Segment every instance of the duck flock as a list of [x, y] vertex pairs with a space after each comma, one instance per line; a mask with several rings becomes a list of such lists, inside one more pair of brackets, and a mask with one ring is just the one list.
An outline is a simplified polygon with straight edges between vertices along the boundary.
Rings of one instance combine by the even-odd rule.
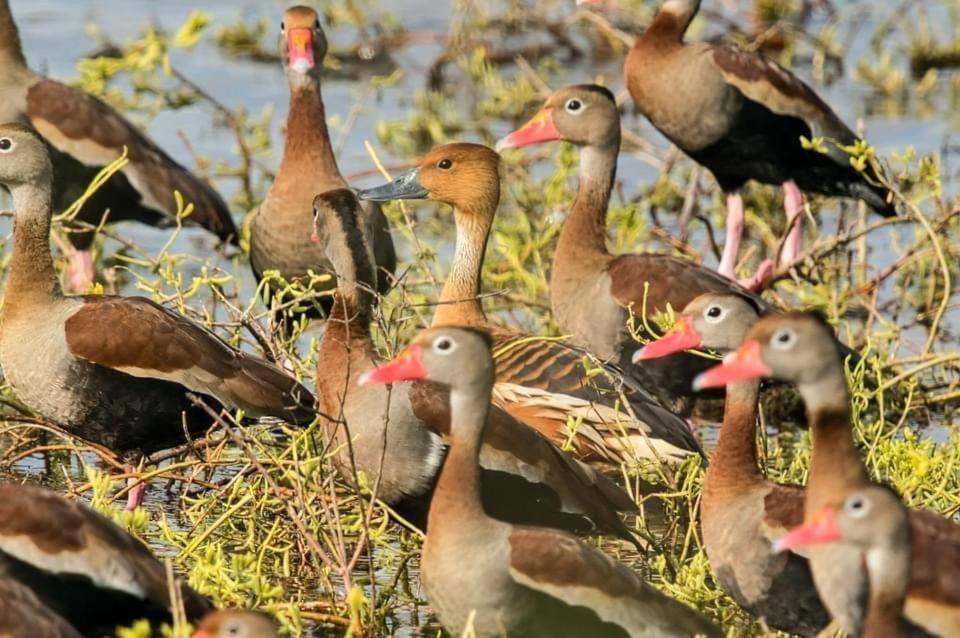
[[[777, 270], [790, 268], [800, 256], [806, 193], [860, 200], [880, 216], [904, 212], [879, 162], [850, 162], [859, 138], [805, 82], [759, 53], [684, 39], [700, 0], [666, 0], [625, 57], [625, 82], [638, 112], [713, 177], [728, 199], [725, 244], [717, 271], [669, 254], [608, 252], [606, 219], [621, 146], [620, 112], [611, 90], [589, 83], [554, 91], [531, 120], [490, 147], [464, 142], [440, 145], [388, 184], [352, 190], [337, 166], [321, 94], [321, 73], [328, 46], [316, 11], [302, 6], [288, 8], [279, 24], [282, 61], [290, 92], [282, 161], [265, 198], [250, 219], [249, 264], [277, 302], [298, 281], [310, 298], [276, 320], [323, 323], [316, 376], [309, 385], [262, 356], [237, 350], [200, 323], [148, 298], [65, 292], [50, 247], [52, 214], [70, 206], [99, 171], [126, 153], [127, 163], [85, 200], [68, 235], [66, 289], [86, 293], [96, 277], [90, 246], [102, 224], [126, 220], [171, 227], [183, 200], [194, 207], [188, 222], [237, 245], [239, 232], [222, 197], [101, 100], [36, 73], [27, 64], [8, 0], [0, 2], [0, 182], [9, 194], [15, 223], [0, 326], [0, 365], [18, 402], [74, 438], [112, 451], [132, 464], [222, 426], [227, 415], [245, 424], [267, 419], [318, 432], [342, 481], [365, 489], [425, 534], [420, 557], [422, 592], [443, 629], [455, 636], [720, 636], [726, 633], [697, 610], [669, 597], [577, 534], [603, 535], [644, 547], [628, 518], [637, 514], [637, 500], [618, 480], [622, 466], [640, 461], [671, 466], [706, 455], [686, 419], [702, 402], [723, 397], [723, 423], [706, 470], [699, 502], [699, 530], [713, 577], [722, 590], [771, 629], [809, 637], [834, 628], [853, 636], [960, 635], [960, 526], [952, 519], [904, 505], [896, 493], [871, 478], [854, 439], [845, 364], [854, 355], [819, 314], [779, 309], [759, 296]], [[276, 636], [273, 619], [255, 610], [221, 610], [170, 571], [144, 544], [93, 510], [44, 488], [0, 483], [0, 637], [104, 636], [144, 618], [155, 628], [182, 619], [194, 625], [196, 638]], [[551, 313], [565, 338], [539, 338], [491, 321], [480, 302], [484, 255], [501, 194], [502, 151], [563, 140], [579, 148], [579, 186], [559, 235], [549, 281]], [[452, 207], [457, 236], [455, 251], [430, 323], [390, 361], [380, 360], [373, 327], [379, 299], [397, 287], [398, 260], [383, 202], [425, 198]], [[806, 486], [771, 483], [757, 459], [758, 402], [763, 378], [795, 385], [805, 404], [813, 448]], [[741, 189], [749, 180], [783, 187], [787, 231], [779, 251], [738, 281], [738, 250], [745, 223]], [[672, 309], [679, 313], [663, 335], [647, 319]], [[127, 507], [140, 508], [146, 484], [135, 482]], [[700, 349], [727, 354], [722, 362], [687, 352]]]

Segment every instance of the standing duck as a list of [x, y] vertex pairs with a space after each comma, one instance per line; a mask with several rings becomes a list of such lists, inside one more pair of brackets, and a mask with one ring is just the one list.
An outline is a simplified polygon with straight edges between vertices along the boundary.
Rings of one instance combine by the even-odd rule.
[[[701, 522], [704, 548], [718, 584], [746, 610], [775, 629], [805, 636], [815, 636], [829, 624], [830, 618], [817, 595], [808, 561], [795, 554], [780, 554], [773, 543], [788, 530], [799, 525], [803, 519], [804, 492], [800, 487], [776, 484], [766, 479], [758, 466], [756, 439], [760, 379], [731, 383], [727, 388], [719, 438], [706, 471], [700, 503]], [[721, 352], [732, 352], [742, 345], [750, 329], [759, 319], [760, 310], [750, 298], [737, 295], [708, 293], [698, 297], [685, 308], [672, 329], [660, 339], [644, 346], [634, 356], [641, 360], [666, 356], [686, 349], [703, 348]]]
[[896, 494], [883, 486], [873, 485], [850, 490], [839, 504], [825, 507], [810, 517], [810, 522], [793, 530], [776, 542], [779, 550], [805, 550], [811, 546], [827, 543], [839, 545], [845, 552], [858, 554], [867, 571], [869, 597], [861, 635], [865, 638], [901, 638], [907, 636], [928, 636], [932, 635], [904, 619], [903, 614], [910, 577], [911, 560], [910, 527], [908, 512]]
[[720, 632], [696, 612], [658, 592], [625, 567], [594, 548], [561, 531], [512, 525], [489, 518], [480, 500], [481, 481], [478, 463], [495, 377], [491, 338], [486, 333], [470, 328], [439, 327], [423, 331], [396, 360], [362, 376], [361, 384], [380, 384], [419, 380], [443, 384], [449, 389], [451, 409], [451, 448], [441, 471], [429, 512], [428, 532], [423, 549], [421, 573], [426, 596], [446, 630], [455, 636], [468, 632], [479, 637], [510, 636], [721, 636]]
[[549, 141], [564, 140], [580, 146], [579, 185], [575, 200], [560, 233], [551, 271], [550, 287], [551, 303], [555, 318], [562, 331], [572, 336], [573, 341], [604, 360], [615, 362], [641, 379], [652, 379], [648, 387], [657, 387], [670, 403], [678, 406], [688, 401], [691, 382], [696, 373], [706, 368], [704, 359], [681, 354], [661, 361], [648, 361], [641, 367], [633, 367], [630, 359], [637, 345], [626, 327], [631, 313], [642, 320], [670, 306], [675, 310], [683, 308], [700, 294], [707, 292], [736, 292], [749, 296], [749, 292], [716, 272], [677, 257], [649, 253], [612, 255], [607, 248], [606, 215], [614, 182], [620, 147], [620, 117], [612, 92], [598, 85], [576, 85], [558, 89], [527, 124], [498, 142], [497, 149], [516, 148]]
[[[788, 235], [778, 260], [787, 267], [799, 257], [802, 234], [803, 192], [860, 199], [884, 217], [896, 215], [891, 193], [880, 184], [879, 176], [870, 165], [862, 173], [853, 168], [846, 148], [862, 142], [808, 85], [779, 65], [758, 53], [704, 43], [684, 43], [684, 35], [701, 4], [700, 0], [667, 0], [630, 50], [624, 68], [626, 84], [637, 108], [660, 132], [695, 161], [710, 170], [727, 196], [728, 215], [725, 246], [718, 270], [732, 280], [744, 224], [744, 204], [739, 191], [748, 180], [783, 186]], [[773, 271], [774, 263], [768, 259], [745, 284], [753, 289], [763, 286]], [[824, 138], [822, 149], [806, 148], [801, 139]]]
[[[435, 386], [424, 384], [395, 384], [391, 390], [378, 386], [357, 386], [359, 375], [375, 370], [378, 360], [370, 331], [374, 302], [374, 275], [359, 223], [360, 205], [355, 195], [345, 188], [320, 194], [314, 200], [316, 228], [328, 238], [324, 250], [337, 275], [338, 283], [329, 320], [320, 345], [317, 385], [322, 411], [331, 418], [324, 422], [335, 452], [332, 460], [349, 483], [375, 485], [377, 496], [419, 526], [424, 524], [427, 503], [444, 459], [450, 428], [448, 398]], [[500, 409], [489, 412], [489, 424], [481, 445], [484, 502], [491, 514], [501, 519], [569, 527], [586, 532], [596, 528], [633, 540], [616, 512], [637, 509], [632, 499], [610, 480], [569, 457], [538, 433], [524, 426]]]
[[[327, 41], [317, 14], [311, 7], [295, 6], [286, 10], [281, 25], [281, 53], [290, 91], [290, 105], [286, 125], [282, 160], [273, 182], [264, 200], [252, 216], [250, 246], [251, 266], [259, 281], [267, 270], [276, 270], [286, 281], [309, 287], [312, 294], [332, 290], [335, 284], [331, 277], [319, 280], [310, 276], [333, 275], [323, 253], [326, 237], [312, 242], [309, 231], [313, 198], [318, 193], [347, 186], [334, 158], [321, 91], [321, 74], [327, 50]], [[378, 206], [367, 206], [362, 211], [362, 225], [377, 268], [377, 291], [384, 292], [390, 287], [390, 278], [396, 266], [396, 257], [387, 221]], [[325, 316], [329, 310], [330, 297], [326, 295], [298, 307], [304, 317], [315, 318]], [[287, 303], [291, 300], [274, 298], [274, 302]]]
[[[415, 168], [385, 185], [359, 191], [360, 198], [382, 201], [398, 199], [428, 199], [452, 205], [456, 229], [456, 246], [449, 274], [441, 293], [432, 324], [485, 328], [493, 334], [497, 356], [497, 383], [494, 389], [495, 404], [561, 445], [570, 440], [579, 459], [619, 464], [643, 458], [675, 461], [702, 450], [684, 421], [658, 403], [641, 386], [624, 377], [614, 366], [602, 366], [605, 373], [588, 378], [583, 362], [589, 353], [552, 339], [534, 337], [492, 325], [485, 316], [479, 299], [484, 255], [500, 197], [500, 155], [484, 145], [462, 143], [443, 145], [429, 152]], [[636, 419], [617, 407], [621, 405], [620, 385], [628, 398]], [[581, 419], [576, 436], [571, 437], [568, 421], [572, 417]]]
[[[154, 626], [171, 622], [170, 586], [165, 565], [155, 558], [144, 544], [96, 512], [44, 489], [7, 483], [0, 485], [0, 583], [9, 580], [29, 589], [42, 604], [84, 635], [113, 635], [116, 627], [130, 625], [140, 619], [147, 619]], [[213, 608], [206, 599], [184, 583], [179, 583], [187, 619], [195, 623]]]
[[214, 408], [242, 409], [249, 418], [273, 417], [306, 426], [315, 416], [312, 393], [285, 372], [267, 361], [235, 350], [204, 327], [145, 298], [98, 295], [65, 297], [58, 282], [50, 249], [52, 165], [43, 138], [21, 124], [0, 125], [0, 184], [11, 193], [14, 206], [13, 254], [4, 295], [0, 333], [0, 364], [18, 399], [37, 414], [56, 423], [70, 433], [118, 452], [139, 451], [145, 454], [183, 442], [185, 424], [193, 434], [205, 431], [213, 423], [206, 411], [196, 405], [190, 394], [211, 399]]
[[76, 219], [86, 224], [86, 228], [68, 234], [74, 250], [69, 257], [68, 282], [74, 291], [85, 291], [94, 278], [91, 249], [95, 233], [88, 228], [99, 226], [109, 210], [109, 222], [132, 220], [155, 226], [173, 226], [178, 206], [173, 191], [180, 191], [186, 204], [194, 204], [194, 210], [186, 221], [202, 226], [224, 241], [238, 244], [238, 232], [225, 202], [211, 186], [188, 171], [116, 111], [100, 100], [81, 91], [34, 73], [27, 65], [8, 0], [0, 0], [0, 122], [19, 122], [33, 126], [51, 147], [55, 171], [53, 205], [60, 210], [65, 209], [82, 194], [98, 171], [120, 157], [126, 147], [128, 163], [96, 192], [82, 207]]
[[[744, 344], [721, 365], [703, 373], [696, 381], [697, 387], [712, 387], [766, 376], [796, 384], [806, 407], [813, 449], [804, 506], [805, 522], [825, 507], [838, 504], [843, 494], [869, 484], [869, 476], [852, 437], [850, 401], [841, 355], [831, 330], [817, 314], [790, 313], [762, 318], [751, 330]], [[910, 621], [937, 635], [960, 635], [960, 525], [930, 511], [910, 510], [912, 539], [911, 579], [906, 614]], [[850, 635], [859, 635], [866, 613], [868, 580], [858, 556], [829, 545], [811, 547], [809, 557], [814, 579], [824, 605]]]

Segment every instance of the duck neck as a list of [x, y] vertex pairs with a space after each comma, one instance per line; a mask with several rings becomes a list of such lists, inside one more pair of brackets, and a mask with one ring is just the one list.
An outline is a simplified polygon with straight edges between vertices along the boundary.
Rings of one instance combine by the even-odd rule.
[[617, 155], [619, 148], [619, 134], [615, 142], [604, 147], [584, 146], [580, 153], [580, 173], [578, 190], [571, 212], [562, 229], [558, 243], [556, 259], [572, 260], [609, 257], [606, 245], [606, 217], [616, 172]]
[[290, 105], [285, 134], [283, 155], [278, 174], [307, 175], [330, 181], [329, 189], [346, 185], [337, 165], [333, 152], [325, 115], [325, 109], [322, 98], [320, 80], [310, 77], [290, 81]]
[[489, 411], [489, 398], [492, 387], [492, 379], [483, 387], [474, 387], [469, 391], [452, 389], [450, 393], [451, 421], [451, 445], [439, 477], [432, 499], [428, 523], [428, 529], [437, 530], [446, 524], [460, 528], [466, 523], [486, 518], [481, 499], [479, 460], [483, 434]]
[[705, 493], [720, 489], [728, 491], [748, 486], [764, 479], [757, 464], [756, 425], [758, 413], [759, 381], [743, 381], [727, 386], [723, 418], [719, 438], [705, 476]]
[[14, 225], [14, 248], [6, 290], [6, 298], [21, 301], [30, 300], [40, 302], [52, 300], [62, 294], [50, 250], [51, 200], [49, 189], [30, 185], [20, 185], [11, 190], [16, 215]]
[[333, 362], [353, 353], [365, 358], [372, 356], [373, 349], [370, 330], [374, 304], [375, 276], [369, 257], [358, 229], [345, 230], [340, 227], [328, 236], [327, 256], [337, 275], [337, 287], [331, 312], [321, 346], [321, 360]]
[[440, 295], [439, 304], [432, 323], [433, 326], [448, 325], [481, 326], [486, 324], [486, 319], [479, 296], [481, 292], [481, 280], [484, 257], [494, 211], [464, 211], [457, 209], [454, 213], [456, 228], [456, 243], [450, 271]]
[[688, 28], [699, 10], [700, 0], [668, 0], [661, 7], [643, 36], [637, 40], [654, 40], [664, 43], [681, 43]]
[[0, 0], [0, 76], [5, 75], [6, 71], [12, 68], [19, 70], [26, 69], [27, 64], [23, 54], [21, 40], [9, 4], [8, 0]]
[[799, 390], [806, 406], [811, 432], [813, 448], [805, 508], [809, 512], [817, 511], [835, 500], [845, 489], [868, 482], [867, 473], [853, 439], [851, 421], [850, 400], [845, 378], [838, 365], [819, 378], [816, 382], [800, 386]]

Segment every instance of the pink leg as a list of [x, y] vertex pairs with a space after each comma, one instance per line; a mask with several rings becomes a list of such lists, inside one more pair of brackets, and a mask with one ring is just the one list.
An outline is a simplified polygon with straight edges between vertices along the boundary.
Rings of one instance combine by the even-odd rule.
[[783, 184], [784, 196], [784, 206], [788, 224], [788, 233], [779, 258], [780, 267], [789, 267], [798, 259], [801, 249], [803, 212], [804, 202], [803, 195], [793, 180], [789, 180]]
[[742, 198], [739, 193], [732, 193], [727, 196], [727, 206], [726, 233], [723, 254], [717, 269], [719, 273], [730, 279], [736, 279], [735, 268], [741, 240], [744, 228], [744, 207]]
[[[720, 274], [732, 280], [736, 280], [735, 267], [745, 224], [744, 207], [742, 198], [738, 192], [728, 195], [727, 201], [728, 213], [726, 223], [726, 233], [724, 249], [720, 263], [717, 269]], [[738, 281], [741, 285], [750, 290], [757, 290], [762, 287], [772, 274], [774, 269], [773, 263], [769, 260], [765, 260], [752, 277]]]
[[69, 261], [67, 270], [68, 274], [68, 286], [72, 292], [86, 292], [90, 286], [94, 281], [94, 268], [92, 254], [89, 250], [79, 250], [75, 249], [69, 256]]
[[[132, 512], [139, 508], [143, 502], [147, 487], [146, 483], [137, 478], [132, 477], [127, 479], [127, 484], [129, 488], [127, 500], [126, 510]], [[126, 470], [131, 473], [137, 469], [132, 466], [127, 466]]]

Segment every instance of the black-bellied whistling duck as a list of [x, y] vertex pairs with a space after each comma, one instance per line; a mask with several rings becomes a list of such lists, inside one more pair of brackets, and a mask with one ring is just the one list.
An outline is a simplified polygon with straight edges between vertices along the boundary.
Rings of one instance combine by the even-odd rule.
[[[588, 353], [552, 339], [540, 339], [490, 324], [479, 300], [484, 254], [500, 198], [500, 156], [488, 147], [476, 144], [459, 143], [444, 145], [432, 150], [409, 172], [384, 185], [359, 191], [359, 197], [380, 201], [396, 199], [426, 198], [452, 205], [456, 229], [456, 246], [450, 272], [439, 298], [432, 325], [482, 327], [493, 334], [497, 356], [497, 383], [493, 391], [496, 404], [559, 444], [571, 440], [577, 457], [584, 461], [631, 462], [643, 457], [677, 461], [701, 449], [685, 422], [662, 406], [636, 384], [623, 386], [637, 419], [633, 420], [623, 408], [617, 382], [622, 376], [608, 365], [604, 373], [588, 380], [583, 362]], [[582, 419], [576, 436], [571, 437], [567, 421], [574, 416]]]
[[419, 380], [442, 384], [449, 389], [451, 409], [451, 447], [439, 478], [429, 512], [428, 530], [421, 563], [421, 576], [426, 596], [444, 627], [454, 636], [468, 631], [477, 636], [666, 636], [723, 635], [697, 613], [655, 590], [623, 565], [564, 532], [534, 527], [515, 526], [494, 520], [485, 513], [480, 496], [482, 482], [478, 464], [495, 378], [491, 336], [471, 328], [439, 327], [423, 331], [394, 361], [364, 375], [361, 384], [380, 384]]
[[[180, 191], [186, 203], [193, 203], [195, 211], [184, 221], [202, 226], [224, 241], [237, 244], [238, 232], [226, 204], [212, 187], [186, 170], [120, 114], [100, 100], [81, 91], [34, 73], [27, 65], [8, 0], [0, 0], [0, 122], [18, 122], [31, 124], [56, 151], [51, 155], [56, 169], [52, 204], [58, 209], [65, 209], [82, 194], [98, 171], [121, 156], [125, 146], [129, 162], [86, 202], [76, 219], [93, 227], [99, 226], [107, 210], [109, 222], [133, 220], [156, 226], [173, 226], [177, 209], [174, 191]], [[68, 282], [74, 291], [85, 291], [94, 278], [93, 262], [90, 250], [95, 234], [88, 229], [68, 234], [75, 251], [71, 255]]]
[[146, 454], [184, 441], [184, 426], [196, 433], [207, 430], [213, 419], [191, 399], [190, 393], [210, 399], [214, 408], [243, 409], [249, 418], [272, 417], [307, 426], [315, 417], [314, 398], [306, 388], [281, 369], [264, 360], [236, 350], [202, 326], [143, 297], [93, 296], [64, 296], [55, 273], [50, 247], [52, 165], [43, 139], [25, 126], [10, 124], [0, 126], [0, 183], [11, 193], [14, 206], [13, 254], [6, 284], [0, 328], [0, 365], [19, 400], [39, 415], [58, 424], [72, 434], [120, 452], [138, 451]]
[[259, 612], [246, 610], [221, 610], [210, 613], [200, 622], [191, 638], [277, 638], [278, 634], [275, 624], [271, 618], [265, 614]]
[[[313, 198], [318, 193], [347, 186], [334, 157], [321, 92], [321, 76], [327, 49], [327, 41], [315, 9], [296, 5], [286, 10], [281, 25], [281, 53], [289, 87], [290, 99], [281, 164], [266, 197], [254, 214], [251, 222], [250, 257], [253, 270], [259, 280], [267, 270], [277, 270], [285, 280], [305, 286], [310, 283], [310, 272], [317, 276], [332, 273], [323, 251], [324, 237], [311, 241], [310, 228]], [[396, 266], [396, 258], [387, 220], [377, 205], [367, 205], [362, 211], [363, 228], [377, 268], [377, 290], [384, 293], [390, 286], [390, 278]], [[329, 312], [330, 297], [325, 296], [300, 305], [304, 316], [315, 319]], [[335, 283], [332, 278], [325, 282], [313, 281], [312, 293], [334, 289]]]
[[[701, 374], [696, 383], [697, 387], [709, 387], [767, 376], [796, 384], [806, 406], [813, 448], [804, 508], [806, 521], [823, 508], [838, 503], [847, 490], [865, 485], [870, 479], [853, 440], [849, 395], [840, 352], [830, 329], [819, 316], [805, 313], [790, 313], [762, 318], [751, 330], [744, 344], [721, 365]], [[960, 572], [960, 525], [929, 511], [910, 510], [912, 539], [911, 582], [906, 613], [909, 620], [938, 635], [960, 635], [960, 586], [956, 577]], [[810, 548], [810, 564], [821, 599], [833, 617], [852, 635], [857, 635], [863, 623], [866, 599], [850, 598], [851, 594], [867, 591], [866, 575], [857, 556], [828, 546]]]
[[906, 636], [932, 636], [903, 618], [903, 612], [910, 580], [911, 556], [910, 523], [908, 512], [896, 494], [889, 489], [878, 485], [868, 485], [849, 490], [837, 504], [827, 506], [812, 514], [809, 521], [778, 540], [776, 545], [779, 550], [805, 550], [811, 546], [827, 543], [837, 545], [844, 551], [858, 555], [867, 572], [868, 592], [856, 592], [858, 596], [868, 595], [867, 609], [861, 634], [864, 638], [902, 638]]
[[[778, 554], [772, 544], [783, 532], [802, 523], [804, 495], [801, 487], [776, 484], [766, 479], [758, 466], [756, 435], [760, 379], [729, 384], [726, 391], [724, 414], [718, 441], [705, 474], [700, 506], [703, 544], [715, 576], [721, 587], [745, 609], [774, 628], [794, 634], [814, 636], [826, 627], [830, 619], [815, 590], [808, 562], [799, 556]], [[723, 352], [734, 351], [743, 343], [749, 330], [759, 319], [760, 309], [748, 298], [733, 294], [708, 293], [697, 298], [683, 310], [674, 327], [660, 339], [649, 343], [635, 354], [638, 359], [662, 357], [687, 349], [702, 348]]]
[[65, 620], [44, 605], [29, 588], [5, 577], [0, 568], [0, 635], [4, 638], [83, 638], [81, 634]]
[[[889, 192], [869, 165], [863, 174], [852, 168], [849, 153], [842, 147], [856, 145], [860, 140], [807, 84], [779, 65], [758, 53], [705, 43], [684, 43], [684, 34], [700, 7], [700, 0], [667, 0], [628, 53], [624, 69], [626, 84], [637, 108], [660, 132], [694, 160], [710, 170], [727, 196], [728, 213], [726, 239], [719, 271], [732, 280], [744, 224], [744, 205], [738, 190], [749, 180], [783, 186], [789, 233], [778, 262], [790, 266], [800, 254], [803, 190], [824, 195], [858, 198], [885, 217], [897, 214]], [[751, 288], [762, 286], [773, 271], [773, 262], [767, 260], [747, 284]], [[824, 138], [822, 151], [804, 147], [801, 138]]]
[[[347, 481], [357, 485], [360, 473], [366, 475], [366, 484], [383, 500], [420, 526], [424, 523], [427, 504], [446, 452], [445, 441], [450, 435], [448, 398], [435, 386], [427, 384], [397, 384], [389, 391], [381, 386], [359, 386], [356, 382], [360, 375], [375, 369], [378, 361], [370, 332], [374, 301], [374, 274], [359, 226], [359, 203], [353, 192], [341, 189], [320, 194], [314, 200], [316, 230], [327, 237], [325, 252], [337, 275], [338, 285], [318, 356], [317, 386], [322, 411], [331, 418], [323, 423], [333, 443], [335, 465]], [[566, 455], [537, 432], [522, 425], [501, 409], [490, 411], [489, 424], [482, 443], [481, 462], [484, 469], [484, 500], [491, 514], [504, 520], [547, 523], [586, 531], [597, 528], [632, 539], [616, 512], [636, 509], [633, 500], [612, 481]]]
[[[0, 579], [13, 580], [30, 589], [43, 604], [85, 635], [113, 635], [116, 626], [128, 626], [140, 619], [147, 619], [154, 625], [171, 622], [170, 587], [165, 566], [138, 540], [96, 512], [44, 489], [7, 483], [0, 485]], [[212, 609], [208, 601], [184, 583], [179, 583], [180, 591], [188, 621], [195, 622]]]
[[558, 89], [528, 124], [498, 141], [498, 148], [516, 148], [549, 141], [564, 140], [580, 146], [579, 188], [571, 210], [562, 228], [552, 266], [550, 285], [551, 304], [557, 323], [576, 343], [603, 359], [615, 362], [641, 379], [652, 378], [664, 395], [685, 398], [690, 392], [690, 383], [697, 372], [706, 368], [704, 359], [681, 354], [661, 361], [650, 361], [632, 371], [631, 357], [636, 345], [627, 328], [630, 312], [639, 317], [646, 311], [648, 317], [671, 306], [675, 310], [683, 308], [700, 294], [707, 292], [748, 292], [716, 272], [677, 257], [651, 253], [612, 255], [607, 248], [606, 215], [614, 182], [620, 146], [620, 117], [613, 95], [606, 88], [595, 85], [577, 85]]

